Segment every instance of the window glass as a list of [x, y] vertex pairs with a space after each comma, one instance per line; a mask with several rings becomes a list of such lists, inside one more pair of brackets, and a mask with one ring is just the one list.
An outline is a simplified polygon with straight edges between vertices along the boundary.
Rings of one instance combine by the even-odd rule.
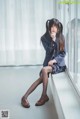
[[77, 4], [77, 28], [76, 35], [77, 33], [76, 37], [77, 36], [76, 40], [77, 44], [78, 55], [77, 60], [77, 79], [76, 84], [79, 91], [80, 91], [80, 4]]

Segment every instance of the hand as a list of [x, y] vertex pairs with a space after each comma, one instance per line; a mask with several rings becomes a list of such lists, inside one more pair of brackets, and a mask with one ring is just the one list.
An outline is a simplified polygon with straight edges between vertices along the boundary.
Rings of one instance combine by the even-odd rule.
[[52, 60], [51, 59], [48, 63], [48, 66], [53, 66], [54, 63], [57, 63], [55, 59]]
[[52, 40], [56, 37], [56, 33], [55, 32], [51, 32], [53, 33], [50, 33], [50, 35], [52, 39]]

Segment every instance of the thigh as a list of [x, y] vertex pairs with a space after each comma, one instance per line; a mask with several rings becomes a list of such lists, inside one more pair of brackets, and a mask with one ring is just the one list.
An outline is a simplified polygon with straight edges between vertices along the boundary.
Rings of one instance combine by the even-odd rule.
[[42, 70], [44, 70], [48, 73], [52, 73], [52, 67], [50, 66], [45, 66], [45, 68], [44, 66]]

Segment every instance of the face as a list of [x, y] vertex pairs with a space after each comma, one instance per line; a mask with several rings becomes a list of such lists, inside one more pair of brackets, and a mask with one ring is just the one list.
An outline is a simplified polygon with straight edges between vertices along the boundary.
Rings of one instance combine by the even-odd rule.
[[51, 27], [51, 31], [50, 32], [51, 34], [54, 33], [56, 34], [58, 32], [58, 28], [54, 25]]

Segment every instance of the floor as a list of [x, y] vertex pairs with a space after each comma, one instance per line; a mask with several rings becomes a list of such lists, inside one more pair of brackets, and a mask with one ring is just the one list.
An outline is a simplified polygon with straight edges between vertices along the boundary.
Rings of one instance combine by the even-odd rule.
[[0, 67], [0, 114], [3, 111], [7, 110], [9, 114], [10, 119], [58, 119], [58, 118], [54, 104], [54, 103], [51, 92], [49, 84], [48, 87], [48, 92], [47, 92], [49, 96], [50, 100], [44, 105], [40, 107], [36, 107], [35, 105], [36, 101], [40, 98], [42, 89], [42, 85], [39, 86], [32, 94], [33, 95], [30, 95], [28, 99], [30, 103], [31, 107], [28, 109], [26, 109], [22, 107], [20, 102], [21, 100], [21, 98], [26, 91], [33, 82], [38, 78], [39, 72], [41, 68], [42, 67], [35, 66], [37, 67], [33, 66], [35, 67], [15, 67], [17, 68], [13, 67]]

